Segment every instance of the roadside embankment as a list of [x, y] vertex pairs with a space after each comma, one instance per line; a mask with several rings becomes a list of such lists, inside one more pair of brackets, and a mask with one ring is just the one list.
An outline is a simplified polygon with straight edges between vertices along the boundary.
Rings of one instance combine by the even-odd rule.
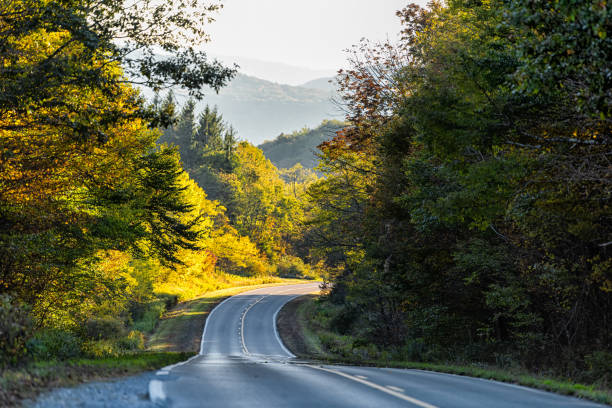
[[325, 302], [318, 302], [319, 296], [307, 295], [295, 299], [286, 304], [278, 314], [277, 323], [279, 334], [285, 346], [299, 358], [322, 361], [332, 364], [371, 366], [425, 370], [495, 380], [592, 400], [601, 403], [612, 404], [612, 390], [593, 384], [579, 384], [566, 379], [553, 378], [530, 372], [522, 368], [501, 368], [480, 362], [430, 362], [406, 361], [387, 358], [387, 353], [373, 352], [376, 348], [372, 345], [365, 345], [348, 335], [342, 335], [329, 328], [329, 319], [322, 318], [329, 314]]

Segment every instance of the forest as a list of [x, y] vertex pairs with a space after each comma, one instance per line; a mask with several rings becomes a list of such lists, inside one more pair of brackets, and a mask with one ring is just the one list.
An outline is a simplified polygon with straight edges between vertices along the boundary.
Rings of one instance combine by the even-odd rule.
[[319, 163], [317, 146], [333, 138], [338, 131], [345, 127], [345, 123], [333, 120], [325, 120], [317, 127], [313, 129], [305, 128], [290, 134], [286, 134], [282, 133], [273, 140], [267, 141], [258, 146], [263, 152], [266, 157], [279, 169], [290, 169], [299, 163], [303, 167], [310, 169], [315, 168]]
[[[243, 140], [212, 105], [196, 111], [204, 86], [217, 91], [237, 74], [188, 45], [194, 37], [207, 38], [203, 27], [218, 6], [201, 4], [196, 13], [187, 0], [132, 9], [124, 0], [78, 1], [9, 0], [0, 9], [0, 368], [31, 359], [113, 355], [144, 349], [145, 336], [168, 307], [206, 292], [242, 282], [271, 282], [280, 277], [323, 278], [328, 293], [317, 302], [318, 317], [330, 332], [328, 347], [343, 355], [431, 362], [484, 362], [504, 367], [515, 365], [586, 381], [612, 382], [612, 149], [612, 22], [606, 1], [456, 0], [430, 3], [427, 9], [412, 4], [397, 13], [403, 28], [399, 41], [378, 43], [363, 40], [349, 52], [350, 68], [340, 71], [335, 82], [346, 114], [345, 122], [327, 121], [312, 131], [305, 129], [256, 147]], [[170, 87], [187, 88], [192, 98], [179, 107]], [[147, 101], [137, 89], [142, 85], [156, 91], [155, 100]], [[159, 48], [174, 56], [160, 60], [155, 57]]]
[[327, 305], [317, 315], [333, 332], [348, 336], [329, 340], [331, 348], [347, 355], [373, 354], [411, 361], [483, 361], [503, 367], [519, 365], [536, 371], [610, 384], [612, 361], [612, 217], [610, 202], [612, 190], [612, 73], [610, 63], [612, 22], [606, 2], [557, 0], [552, 2], [451, 0], [431, 3], [427, 10], [413, 4], [397, 13], [404, 27], [399, 43], [372, 43], [365, 40], [353, 49], [350, 69], [339, 72], [338, 87], [346, 105], [348, 125], [333, 139], [320, 145], [322, 179], [307, 189], [314, 206], [304, 232], [312, 256], [326, 261], [331, 289]]
[[[215, 91], [230, 82], [237, 70], [223, 66], [187, 44], [194, 38], [205, 38], [204, 26], [220, 6], [201, 3], [195, 12], [191, 0], [161, 5], [145, 2], [140, 9], [120, 0], [98, 2], [13, 0], [0, 5], [0, 213], [0, 368], [35, 360], [115, 356], [144, 350], [146, 336], [166, 309], [177, 303], [222, 287], [279, 281], [278, 276], [304, 277], [315, 272], [292, 252], [292, 236], [301, 218], [303, 189], [296, 179], [286, 184], [261, 151], [246, 143], [238, 143], [233, 131], [213, 109], [205, 111], [194, 124], [192, 100], [178, 112], [171, 93], [165, 101], [146, 101], [136, 86], [159, 90], [174, 86], [189, 90], [193, 98], [201, 98], [204, 86]], [[161, 60], [155, 57], [161, 48], [174, 57]]]

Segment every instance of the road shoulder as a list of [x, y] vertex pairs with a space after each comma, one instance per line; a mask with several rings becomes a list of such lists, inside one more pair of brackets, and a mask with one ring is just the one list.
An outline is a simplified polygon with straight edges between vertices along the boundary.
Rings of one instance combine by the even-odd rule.
[[296, 298], [285, 305], [278, 314], [277, 323], [279, 335], [287, 348], [301, 359], [312, 360], [317, 360], [330, 364], [338, 364], [423, 370], [498, 381], [586, 399], [601, 403], [612, 405], [612, 390], [598, 388], [593, 385], [578, 384], [563, 380], [555, 379], [537, 375], [522, 370], [514, 372], [491, 366], [484, 366], [481, 362], [473, 365], [461, 365], [437, 363], [367, 359], [360, 358], [356, 353], [354, 358], [335, 354], [324, 346], [321, 337], [330, 334], [320, 330], [319, 324], [309, 321], [308, 310], [312, 308], [317, 296], [308, 295]]

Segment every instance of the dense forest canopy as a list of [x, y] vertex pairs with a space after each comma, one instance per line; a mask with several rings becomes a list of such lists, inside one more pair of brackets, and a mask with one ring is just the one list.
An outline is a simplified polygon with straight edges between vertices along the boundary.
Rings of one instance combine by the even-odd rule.
[[319, 126], [313, 129], [306, 128], [289, 134], [281, 134], [271, 141], [267, 141], [258, 146], [263, 151], [266, 156], [277, 168], [284, 169], [289, 169], [300, 163], [303, 167], [311, 169], [318, 165], [317, 150], [318, 145], [331, 139], [335, 136], [337, 131], [341, 130], [346, 125], [342, 122], [333, 120], [327, 120], [322, 122]]
[[612, 349], [612, 213], [610, 205], [612, 190], [612, 129], [610, 89], [611, 21], [606, 2], [586, 1], [531, 2], [526, 0], [490, 1], [450, 0], [444, 4], [434, 1], [427, 10], [412, 4], [397, 14], [404, 26], [400, 43], [375, 44], [364, 41], [354, 49], [351, 68], [340, 73], [338, 84], [348, 111], [349, 125], [332, 140], [321, 144], [322, 161], [319, 168], [326, 176], [308, 189], [313, 205], [305, 233], [312, 243], [311, 256], [323, 259], [332, 272], [330, 301], [343, 306], [334, 321], [337, 329], [407, 358], [424, 360], [457, 359], [519, 362], [533, 368], [552, 367], [571, 377], [588, 367], [609, 365]]
[[[241, 188], [241, 175], [222, 182], [237, 191], [230, 207], [211, 200], [183, 169], [202, 163], [200, 157], [184, 155], [194, 150], [158, 144], [162, 125], [181, 135], [191, 123], [178, 114], [171, 99], [147, 104], [132, 84], [141, 83], [155, 89], [178, 85], [200, 98], [205, 85], [214, 90], [226, 84], [236, 71], [210, 61], [193, 47], [206, 40], [205, 26], [220, 6], [197, 1], [160, 2], [94, 1], [45, 1], [11, 0], [0, 6], [0, 275], [0, 367], [22, 361], [24, 354], [36, 358], [66, 358], [81, 354], [100, 356], [143, 347], [143, 335], [171, 302], [254, 277], [264, 282], [266, 277], [285, 273], [277, 266], [283, 263], [295, 276], [307, 271], [303, 263], [282, 253], [284, 237], [266, 232], [265, 225], [292, 222], [276, 212], [278, 200], [289, 209], [294, 201], [269, 196], [270, 208], [244, 215], [242, 202], [251, 198]], [[197, 149], [209, 147], [220, 165], [241, 169], [240, 154], [249, 154], [249, 147], [236, 144], [235, 132], [214, 121], [216, 112], [208, 110], [200, 120]], [[280, 194], [285, 184], [265, 173], [260, 184], [252, 184], [258, 194]], [[261, 225], [259, 234], [248, 234], [246, 223]], [[160, 49], [167, 55], [162, 60], [156, 56]]]
[[[222, 115], [217, 109], [207, 106], [199, 115], [195, 115], [195, 105], [193, 101], [188, 101], [183, 106], [176, 120], [176, 125], [166, 128], [159, 143], [177, 146], [185, 169], [201, 188], [205, 190], [210, 198], [220, 201], [227, 209], [228, 217], [240, 233], [250, 238], [273, 262], [288, 256], [293, 257], [296, 252], [294, 243], [299, 240], [305, 205], [304, 194], [305, 186], [312, 182], [316, 177], [313, 172], [298, 165], [284, 171], [279, 171], [264, 154], [261, 150], [246, 142], [239, 142], [236, 132], [231, 125], [227, 124]], [[160, 104], [162, 110], [169, 110], [164, 105], [173, 104], [173, 94], [168, 94]]]

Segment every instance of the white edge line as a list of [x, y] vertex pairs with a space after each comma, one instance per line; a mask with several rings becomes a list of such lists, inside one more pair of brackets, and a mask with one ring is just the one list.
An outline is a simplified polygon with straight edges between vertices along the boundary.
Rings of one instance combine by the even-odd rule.
[[388, 394], [423, 408], [438, 408], [438, 407], [417, 399], [398, 392], [392, 390], [372, 382], [347, 374], [340, 371], [327, 368], [319, 366], [309, 365], [304, 366], [331, 373], [354, 381], [360, 383]]
[[[196, 355], [184, 361], [164, 367], [157, 371], [156, 374], [161, 376], [168, 375], [171, 370], [177, 367], [187, 364], [192, 360], [202, 355], [203, 355], [204, 342], [209, 319], [221, 305], [227, 302], [236, 296], [243, 295], [265, 288], [258, 288], [252, 290], [243, 292], [236, 295], [229, 296], [213, 308], [209, 313], [206, 319], [200, 344], [200, 350]], [[163, 390], [163, 383], [158, 380], [151, 380], [149, 383], [149, 396], [152, 401], [157, 404], [161, 404], [166, 398], [165, 392]], [[291, 288], [279, 293], [282, 293], [293, 289]], [[300, 284], [296, 284], [294, 285], [287, 285], [290, 286], [296, 286]], [[276, 332], [276, 325], [274, 325], [275, 330]], [[281, 345], [284, 346], [281, 341]]]
[[[292, 290], [294, 288], [289, 288], [287, 289], [276, 293], [268, 294], [264, 295], [256, 301], [249, 305], [244, 312], [241, 317], [241, 329], [240, 327], [241, 340], [243, 351], [246, 355], [251, 355], [246, 346], [244, 335], [244, 324], [247, 313], [258, 303], [264, 299], [274, 295], [278, 295]], [[291, 354], [284, 346], [280, 340], [276, 331], [276, 327], [275, 320], [273, 320], [273, 326], [276, 338], [279, 342], [284, 350]], [[279, 310], [277, 310], [274, 315], [275, 317]]]
[[[159, 376], [169, 375], [170, 371], [175, 368], [186, 364], [198, 357], [202, 355], [205, 335], [208, 320], [220, 305], [230, 300], [233, 297], [231, 296], [225, 299], [211, 310], [206, 319], [202, 337], [198, 354], [197, 354], [182, 362], [176, 363], [162, 368], [155, 373]], [[163, 382], [158, 380], [151, 380], [149, 383], [149, 397], [152, 402], [156, 404], [163, 404], [167, 397], [163, 389]]]
[[302, 295], [297, 295], [290, 298], [277, 309], [272, 317], [274, 332], [276, 339], [285, 353], [291, 358], [296, 358], [296, 357], [285, 345], [279, 335], [278, 329], [277, 326], [277, 318], [278, 314], [283, 307], [292, 300]]
[[166, 400], [166, 396], [163, 390], [163, 383], [158, 380], [153, 380], [149, 382], [148, 390], [149, 392], [149, 397], [151, 401], [155, 404], [162, 404]]
[[580, 405], [584, 405], [588, 407], [608, 407], [593, 401], [590, 401], [574, 396], [560, 394], [553, 391], [547, 391], [545, 390], [532, 388], [527, 386], [490, 379], [450, 373], [419, 369], [418, 369], [385, 368], [388, 370], [393, 370], [393, 372], [403, 372], [407, 373], [411, 372], [418, 372], [435, 376], [448, 376], [457, 377], [463, 380], [476, 380], [481, 382], [492, 383], [498, 385], [509, 387], [547, 396], [554, 395], [566, 398], [572, 398], [578, 400]]
[[[252, 292], [270, 288], [282, 288], [284, 285], [282, 286], [275, 286], [263, 287], [250, 290], [234, 295], [230, 296], [216, 306], [212, 310], [207, 317], [203, 331], [203, 334], [201, 339], [200, 350], [199, 354], [202, 355], [203, 353], [204, 341], [209, 320], [216, 310], [223, 304], [228, 301], [237, 296], [248, 295]], [[292, 290], [294, 286], [305, 285], [311, 284], [310, 281], [309, 283], [291, 284], [286, 285], [290, 287], [284, 291], [278, 293], [283, 293], [287, 291]], [[271, 296], [269, 295], [264, 295], [264, 297]]]
[[472, 380], [476, 380], [482, 382], [491, 383], [504, 386], [523, 390], [538, 394], [548, 395], [552, 394], [561, 395], [556, 393], [538, 389], [528, 387], [517, 384], [509, 383], [486, 378], [477, 377], [473, 377], [468, 375], [464, 375], [449, 373], [434, 371], [419, 369], [407, 369], [410, 371], [414, 371], [435, 376], [439, 376], [439, 375], [456, 377], [466, 381]]
[[[249, 295], [249, 293], [264, 289], [272, 288], [277, 287], [283, 287], [281, 286], [268, 286], [270, 287], [265, 287], [254, 289], [248, 290], [244, 292], [235, 294], [230, 296], [222, 302], [215, 306], [206, 317], [206, 321], [204, 324], [204, 330], [202, 333], [202, 340], [200, 340], [200, 350], [199, 355], [204, 354], [204, 339], [206, 336], [206, 329], [208, 326], [208, 322], [212, 316], [222, 304], [229, 301], [237, 296]], [[290, 284], [289, 286], [294, 286]], [[299, 285], [301, 284], [296, 284]]]

